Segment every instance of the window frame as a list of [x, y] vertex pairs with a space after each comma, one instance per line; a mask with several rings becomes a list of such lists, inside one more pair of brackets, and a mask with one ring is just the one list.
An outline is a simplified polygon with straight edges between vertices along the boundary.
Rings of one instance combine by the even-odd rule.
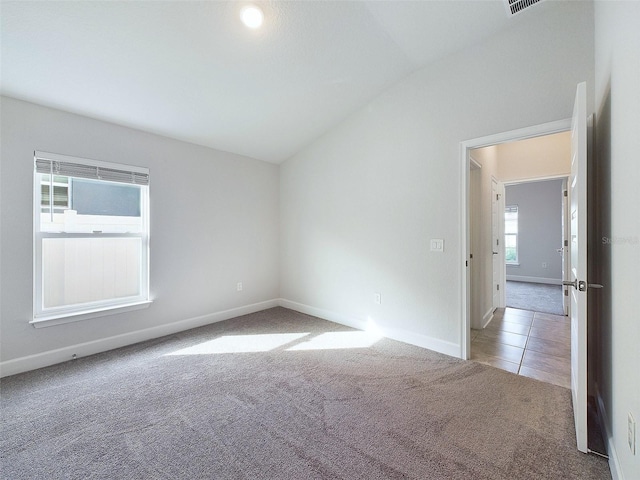
[[[513, 204], [509, 205], [505, 205], [504, 213], [506, 217], [509, 209], [515, 209], [516, 217], [516, 233], [506, 233], [506, 218], [504, 218], [505, 228], [504, 236], [505, 252], [505, 261], [506, 265], [515, 266], [519, 266], [519, 208], [517, 204]], [[507, 236], [515, 236], [515, 260], [507, 260], [506, 256], [507, 248]]]
[[[145, 308], [151, 303], [149, 285], [149, 248], [150, 224], [148, 168], [94, 160], [51, 153], [34, 151], [33, 189], [33, 315], [29, 323], [38, 328], [41, 327], [55, 325]], [[147, 178], [146, 185], [132, 181], [128, 184], [140, 186], [141, 232], [125, 233], [104, 233], [99, 231], [85, 232], [60, 232], [42, 231], [41, 226], [42, 205], [41, 200], [42, 191], [41, 172], [37, 171], [36, 164], [38, 160], [43, 161], [72, 163], [78, 165], [108, 169], [127, 172]], [[91, 239], [104, 238], [141, 238], [139, 282], [139, 295], [122, 297], [89, 302], [45, 308], [43, 303], [44, 289], [43, 258], [43, 243], [46, 238], [87, 238]], [[83, 178], [70, 175], [62, 175], [71, 178]], [[55, 214], [51, 209], [47, 213]], [[124, 185], [128, 182], [118, 182]]]

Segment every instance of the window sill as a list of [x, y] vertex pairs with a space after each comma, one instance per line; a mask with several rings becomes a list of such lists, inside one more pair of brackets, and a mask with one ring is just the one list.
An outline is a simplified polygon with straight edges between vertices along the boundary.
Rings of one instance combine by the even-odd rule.
[[518, 267], [521, 265], [518, 263], [511, 263], [507, 262], [506, 265], [507, 267], [512, 266]]
[[138, 310], [148, 308], [152, 301], [148, 300], [110, 307], [104, 307], [82, 311], [40, 316], [28, 322], [35, 328], [41, 328], [58, 325], [95, 318]]

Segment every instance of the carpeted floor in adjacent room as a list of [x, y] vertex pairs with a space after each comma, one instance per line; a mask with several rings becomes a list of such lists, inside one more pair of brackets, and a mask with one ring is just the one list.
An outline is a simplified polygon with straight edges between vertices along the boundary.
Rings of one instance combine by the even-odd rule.
[[513, 308], [557, 315], [564, 315], [563, 298], [563, 293], [562, 286], [558, 285], [513, 281], [506, 281], [506, 306]]
[[610, 479], [606, 460], [576, 451], [569, 390], [477, 363], [464, 361], [348, 328], [281, 308], [277, 308], [32, 372], [2, 379], [1, 476], [8, 479], [401, 479]]

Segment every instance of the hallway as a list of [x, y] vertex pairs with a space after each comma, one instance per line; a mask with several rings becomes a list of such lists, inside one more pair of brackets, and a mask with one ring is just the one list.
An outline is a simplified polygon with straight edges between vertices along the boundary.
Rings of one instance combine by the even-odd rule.
[[482, 330], [471, 329], [471, 360], [542, 381], [567, 388], [571, 387], [570, 319], [568, 317], [507, 307], [506, 309], [497, 309], [491, 322]]

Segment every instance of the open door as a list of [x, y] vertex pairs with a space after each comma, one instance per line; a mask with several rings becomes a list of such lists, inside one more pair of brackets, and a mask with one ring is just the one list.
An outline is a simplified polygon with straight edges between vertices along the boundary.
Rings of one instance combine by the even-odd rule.
[[571, 172], [569, 179], [570, 225], [569, 257], [570, 267], [570, 280], [562, 282], [571, 287], [570, 292], [571, 340], [571, 385], [575, 425], [578, 450], [588, 453], [587, 432], [587, 300], [588, 284], [586, 280], [587, 266], [587, 143], [586, 83], [578, 83], [572, 121], [572, 149]]
[[502, 218], [499, 214], [498, 207], [499, 202], [498, 185], [496, 180], [492, 179], [491, 191], [492, 237], [492, 306], [494, 310], [500, 307], [499, 297], [500, 293], [499, 262], [500, 245], [499, 222]]
[[[572, 273], [571, 275], [569, 252], [570, 224], [569, 220], [570, 216], [569, 211], [570, 207], [568, 199], [568, 179], [564, 179], [562, 185], [562, 190], [563, 194], [562, 201], [562, 246], [558, 251], [562, 256], [562, 280], [570, 280]], [[570, 316], [570, 304], [569, 287], [565, 285], [562, 286], [563, 302], [563, 311], [565, 316]]]
[[492, 177], [491, 193], [492, 237], [492, 306], [494, 310], [505, 306], [504, 285], [505, 268], [503, 238], [504, 240], [504, 186]]

